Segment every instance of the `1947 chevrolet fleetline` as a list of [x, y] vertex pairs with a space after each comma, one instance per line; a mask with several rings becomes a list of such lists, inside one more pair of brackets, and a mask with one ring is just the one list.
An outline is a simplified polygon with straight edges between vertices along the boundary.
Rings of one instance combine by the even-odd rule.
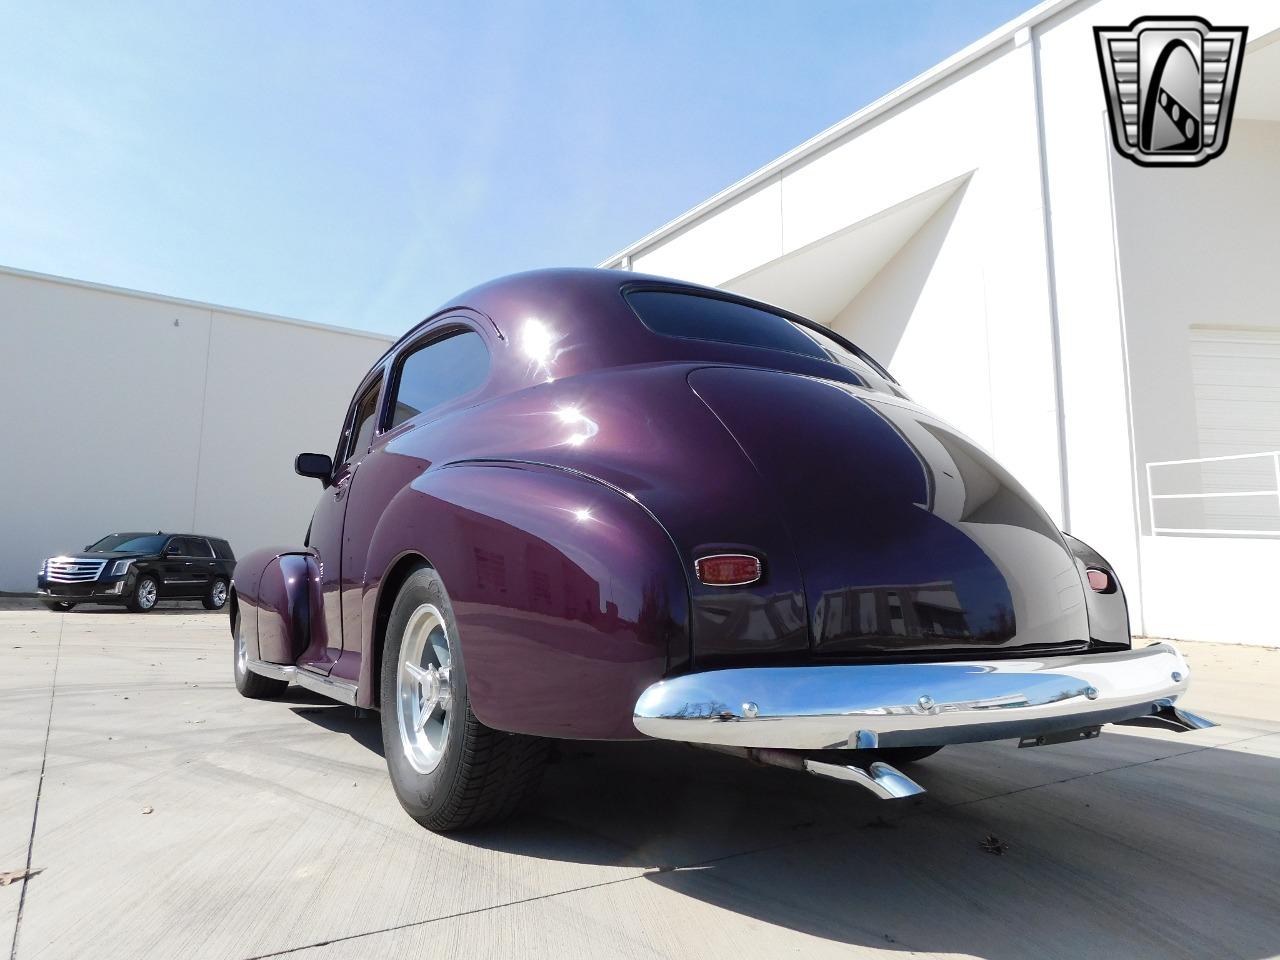
[[1154, 724], [1183, 730], [1212, 725], [1174, 705], [1189, 683], [1186, 662], [1168, 643], [1132, 647], [1124, 592], [1107, 561], [1062, 531], [1013, 477], [973, 442], [912, 401], [887, 371], [858, 347], [816, 323], [721, 291], [631, 273], [554, 269], [509, 277], [472, 290], [407, 333], [373, 366], [355, 391], [334, 455], [302, 454], [295, 468], [324, 487], [304, 546], [256, 551], [238, 564], [230, 604], [236, 686], [246, 697], [276, 697], [292, 681], [356, 707], [378, 709], [390, 778], [406, 811], [432, 830], [454, 829], [505, 817], [537, 787], [550, 739], [674, 739], [857, 784], [884, 798], [922, 792], [896, 765], [918, 761], [944, 745], [1009, 738], [1031, 745], [1090, 738], [1108, 723]]

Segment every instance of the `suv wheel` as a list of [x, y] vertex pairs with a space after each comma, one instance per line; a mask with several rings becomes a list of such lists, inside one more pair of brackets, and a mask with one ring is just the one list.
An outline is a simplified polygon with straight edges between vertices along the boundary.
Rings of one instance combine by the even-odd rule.
[[127, 602], [128, 609], [136, 613], [150, 612], [155, 606], [158, 600], [158, 583], [152, 575], [142, 575], [137, 578], [134, 589]]
[[203, 604], [206, 610], [218, 610], [224, 608], [228, 594], [228, 582], [224, 579], [218, 578], [213, 581], [203, 599]]
[[409, 815], [432, 831], [447, 831], [493, 822], [510, 816], [539, 787], [549, 750], [545, 739], [490, 730], [477, 720], [469, 705], [467, 676], [449, 598], [437, 572], [424, 566], [411, 573], [401, 588], [388, 620], [380, 672], [381, 722], [384, 751], [395, 794]]

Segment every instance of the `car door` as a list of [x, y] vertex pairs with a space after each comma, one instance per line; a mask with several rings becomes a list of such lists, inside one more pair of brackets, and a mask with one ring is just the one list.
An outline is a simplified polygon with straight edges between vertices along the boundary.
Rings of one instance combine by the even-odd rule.
[[195, 558], [192, 554], [192, 548], [187, 537], [175, 536], [170, 538], [161, 555], [159, 565], [161, 582], [159, 586], [159, 595], [168, 598], [178, 598], [191, 596], [193, 581], [197, 576], [193, 568]]
[[476, 401], [489, 376], [490, 354], [484, 337], [463, 317], [447, 317], [433, 323], [423, 334], [407, 342], [388, 362], [387, 387], [382, 402], [382, 412], [370, 443], [362, 446], [358, 485], [349, 492], [343, 533], [342, 582], [342, 653], [332, 675], [354, 681], [358, 679], [362, 654], [364, 596], [369, 577], [381, 574], [367, 569], [370, 543], [389, 498], [400, 490], [409, 477], [417, 475], [430, 464], [426, 459], [386, 450], [388, 442], [410, 430], [423, 431], [423, 442], [415, 445], [420, 451], [431, 449], [430, 432], [438, 418]]
[[213, 549], [208, 539], [200, 537], [188, 537], [187, 540], [192, 558], [190, 570], [192, 581], [192, 595], [203, 598], [207, 595], [218, 572]]
[[383, 378], [380, 368], [364, 382], [353, 400], [336, 450], [334, 472], [314, 512], [307, 541], [318, 562], [323, 617], [312, 622], [311, 643], [298, 662], [312, 670], [328, 674], [342, 650], [342, 594], [341, 587], [343, 532], [349, 498], [362, 457], [366, 454], [375, 431]]

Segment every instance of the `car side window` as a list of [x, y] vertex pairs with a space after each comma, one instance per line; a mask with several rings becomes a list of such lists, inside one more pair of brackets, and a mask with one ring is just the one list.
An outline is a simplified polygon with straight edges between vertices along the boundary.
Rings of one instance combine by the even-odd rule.
[[192, 555], [189, 544], [188, 539], [183, 537], [174, 537], [169, 542], [165, 549], [165, 555], [186, 557]]
[[377, 420], [377, 405], [381, 384], [381, 378], [367, 389], [358, 402], [348, 433], [348, 442], [343, 453], [342, 462], [349, 460], [356, 454], [367, 449], [372, 440]]
[[392, 428], [418, 415], [472, 392], [484, 384], [489, 372], [489, 354], [483, 338], [473, 330], [463, 330], [425, 344], [399, 359], [393, 394], [389, 404], [391, 411], [388, 428]]
[[201, 538], [187, 538], [187, 542], [189, 547], [189, 555], [198, 558], [211, 558], [215, 555], [208, 542]]

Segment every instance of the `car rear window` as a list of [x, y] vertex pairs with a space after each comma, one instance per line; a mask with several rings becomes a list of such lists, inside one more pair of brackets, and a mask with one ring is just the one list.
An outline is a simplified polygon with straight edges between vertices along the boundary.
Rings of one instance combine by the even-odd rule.
[[867, 387], [905, 397], [887, 370], [857, 348], [851, 350], [829, 333], [800, 324], [778, 313], [714, 296], [665, 290], [634, 289], [623, 294], [640, 320], [652, 331], [669, 336], [723, 342], [783, 351], [834, 363], [853, 371]]
[[624, 295], [634, 312], [649, 329], [662, 335], [723, 342], [785, 351], [821, 359], [830, 358], [808, 333], [783, 316], [733, 301], [713, 297], [659, 290], [631, 290]]

